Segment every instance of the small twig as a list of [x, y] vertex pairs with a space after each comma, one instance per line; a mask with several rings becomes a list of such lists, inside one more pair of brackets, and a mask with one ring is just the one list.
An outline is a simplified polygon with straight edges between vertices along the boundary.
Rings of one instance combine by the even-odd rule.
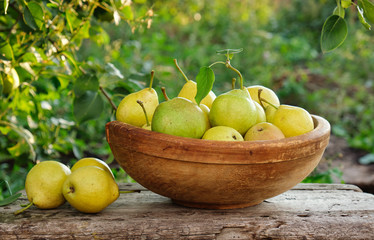
[[107, 93], [101, 85], [99, 88], [100, 90], [109, 102], [114, 110], [116, 111], [117, 109], [116, 105], [115, 105]]

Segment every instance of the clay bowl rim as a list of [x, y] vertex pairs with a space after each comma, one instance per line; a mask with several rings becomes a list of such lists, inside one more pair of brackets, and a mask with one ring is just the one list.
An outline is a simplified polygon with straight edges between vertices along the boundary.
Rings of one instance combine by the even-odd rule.
[[[141, 139], [142, 143], [150, 144], [156, 142], [162, 142], [162, 145], [176, 146], [180, 151], [177, 157], [181, 157], [181, 153], [193, 150], [203, 149], [202, 153], [215, 153], [216, 155], [223, 154], [232, 153], [238, 156], [256, 153], [260, 155], [264, 149], [282, 152], [286, 149], [293, 150], [303, 148], [308, 148], [309, 155], [313, 155], [316, 151], [327, 146], [331, 129], [329, 122], [321, 116], [311, 115], [315, 126], [313, 130], [305, 134], [293, 137], [290, 137], [278, 140], [256, 141], [223, 141], [196, 139], [171, 135], [152, 131], [117, 121], [111, 121], [106, 124], [106, 135], [107, 141], [110, 145], [111, 140], [109, 128], [118, 126], [120, 133], [126, 132], [131, 139]], [[138, 147], [126, 146], [135, 151], [139, 151], [151, 156], [166, 158], [176, 161], [181, 161], [195, 163], [220, 164], [239, 164], [241, 165], [289, 161], [298, 160], [296, 158], [306, 157], [304, 156], [297, 156], [297, 154], [291, 154], [289, 158], [254, 161], [253, 159], [245, 160], [232, 160], [228, 159], [223, 161], [219, 159], [206, 159], [192, 160], [187, 157], [178, 158], [165, 155], [164, 151], [156, 152], [147, 152], [147, 148], [141, 148], [141, 151]]]

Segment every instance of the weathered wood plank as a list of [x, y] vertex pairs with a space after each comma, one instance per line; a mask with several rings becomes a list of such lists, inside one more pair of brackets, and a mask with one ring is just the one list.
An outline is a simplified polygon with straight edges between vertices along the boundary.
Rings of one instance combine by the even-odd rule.
[[293, 189], [253, 207], [229, 210], [205, 210], [182, 207], [174, 204], [168, 199], [153, 193], [136, 184], [120, 185], [122, 190], [140, 190], [140, 192], [122, 194], [118, 200], [102, 212], [97, 214], [87, 214], [79, 213], [67, 204], [52, 210], [40, 210], [34, 207], [20, 215], [14, 216], [13, 212], [19, 209], [19, 204], [27, 202], [25, 198], [12, 205], [0, 208], [0, 239], [113, 239], [117, 238], [122, 239], [374, 239], [374, 195], [361, 192], [355, 186], [335, 184], [331, 185], [307, 184], [300, 184]]

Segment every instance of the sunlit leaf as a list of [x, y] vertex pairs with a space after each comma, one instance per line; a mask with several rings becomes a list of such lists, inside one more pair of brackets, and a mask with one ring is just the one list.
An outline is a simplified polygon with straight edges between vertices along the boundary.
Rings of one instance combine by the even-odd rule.
[[374, 5], [371, 1], [367, 0], [358, 0], [358, 5], [362, 10], [363, 8], [363, 14], [368, 21], [372, 23], [374, 23]]
[[74, 67], [75, 69], [79, 71], [79, 68], [76, 62], [76, 60], [72, 54], [68, 52], [65, 51], [61, 53], [68, 59], [69, 63], [71, 63]]
[[365, 18], [364, 15], [363, 9], [362, 9], [358, 6], [357, 7], [358, 16], [361, 23], [366, 29], [371, 30], [371, 25], [367, 23]]
[[324, 53], [331, 51], [335, 49], [341, 45], [344, 41], [348, 33], [348, 31], [347, 24], [345, 20], [339, 16], [335, 15], [331, 15], [331, 16], [327, 18], [323, 26], [322, 32], [321, 35], [321, 48]]
[[81, 20], [77, 18], [77, 13], [72, 9], [70, 9], [66, 11], [66, 19], [71, 33], [73, 33], [76, 28], [78, 28], [81, 22]]
[[[0, 74], [0, 94], [2, 94], [3, 90], [3, 81], [2, 74]], [[0, 131], [1, 133], [1, 129]]]
[[134, 19], [134, 15], [132, 10], [131, 7], [132, 6], [124, 6], [121, 10], [121, 11], [126, 19], [128, 20], [132, 20]]
[[29, 9], [31, 14], [38, 29], [41, 29], [42, 26], [44, 21], [43, 22], [44, 14], [43, 9], [39, 3], [34, 1], [32, 1], [27, 4], [27, 8]]
[[0, 43], [0, 59], [12, 61], [10, 60], [14, 60], [14, 56], [12, 48], [8, 41], [3, 41], [5, 42]]
[[4, 13], [6, 16], [7, 12], [9, 5], [9, 0], [4, 0]]
[[212, 69], [208, 67], [202, 67], [199, 72], [196, 78], [197, 88], [197, 92], [195, 98], [196, 103], [199, 105], [202, 99], [204, 99], [208, 94], [211, 90], [213, 86], [214, 80], [215, 82], [215, 77], [214, 73]]
[[352, 4], [352, 0], [341, 0], [341, 5], [343, 8], [347, 8], [351, 6]]

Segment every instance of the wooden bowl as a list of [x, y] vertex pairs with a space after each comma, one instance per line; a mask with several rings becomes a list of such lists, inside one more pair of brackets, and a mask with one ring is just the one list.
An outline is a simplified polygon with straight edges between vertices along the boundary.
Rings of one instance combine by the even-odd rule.
[[147, 130], [116, 121], [106, 123], [106, 137], [116, 160], [131, 177], [146, 188], [158, 194], [168, 197], [178, 204], [191, 207], [215, 209], [223, 209], [240, 208], [259, 204], [264, 200], [280, 194], [292, 188], [310, 174], [319, 162], [329, 141], [330, 133], [330, 124], [324, 118], [313, 115], [315, 129], [309, 133], [280, 140], [243, 142], [231, 142], [194, 139], [168, 135]]

